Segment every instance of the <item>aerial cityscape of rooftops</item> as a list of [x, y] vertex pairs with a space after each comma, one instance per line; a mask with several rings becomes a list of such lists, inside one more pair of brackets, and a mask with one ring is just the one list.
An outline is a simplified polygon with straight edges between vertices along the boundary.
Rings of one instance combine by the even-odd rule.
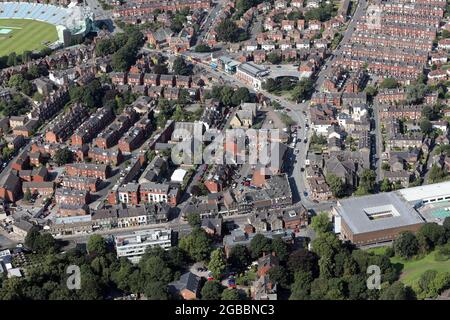
[[0, 300], [450, 300], [450, 5], [444, 0], [30, 0], [0, 1]]

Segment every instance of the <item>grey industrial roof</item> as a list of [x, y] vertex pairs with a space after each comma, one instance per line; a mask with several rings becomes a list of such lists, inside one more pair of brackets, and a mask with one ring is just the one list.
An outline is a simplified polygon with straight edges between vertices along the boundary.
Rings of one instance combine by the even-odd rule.
[[[396, 194], [392, 192], [390, 193], [383, 193], [359, 197], [353, 197], [348, 199], [340, 200], [336, 208], [339, 214], [354, 234], [364, 233], [387, 229], [395, 228], [422, 223], [424, 222], [416, 210], [412, 206], [402, 199]], [[391, 210], [395, 211], [395, 216], [371, 220], [366, 212], [375, 211], [386, 211]]]

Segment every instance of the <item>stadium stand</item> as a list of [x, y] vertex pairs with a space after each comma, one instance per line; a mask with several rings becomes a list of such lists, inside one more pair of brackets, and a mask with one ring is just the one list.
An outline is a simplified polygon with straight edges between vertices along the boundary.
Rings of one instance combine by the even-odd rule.
[[47, 4], [19, 2], [0, 2], [0, 19], [29, 19], [49, 23], [55, 25], [58, 33], [59, 42], [69, 46], [72, 38], [79, 37], [83, 37], [87, 34], [95, 29], [93, 22], [94, 18], [93, 14], [89, 7], [85, 6], [71, 5], [64, 7]]

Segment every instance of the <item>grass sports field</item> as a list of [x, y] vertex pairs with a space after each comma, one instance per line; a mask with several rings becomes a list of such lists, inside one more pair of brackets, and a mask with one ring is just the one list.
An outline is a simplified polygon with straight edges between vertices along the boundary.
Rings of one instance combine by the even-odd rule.
[[31, 51], [44, 48], [46, 43], [49, 44], [55, 42], [58, 38], [56, 28], [55, 26], [47, 23], [26, 19], [0, 19], [0, 56], [5, 56], [12, 52], [19, 54], [27, 50]]

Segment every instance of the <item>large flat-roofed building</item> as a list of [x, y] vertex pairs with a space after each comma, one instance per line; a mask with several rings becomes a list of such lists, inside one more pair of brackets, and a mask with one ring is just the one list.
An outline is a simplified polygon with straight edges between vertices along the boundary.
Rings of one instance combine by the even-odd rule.
[[145, 252], [147, 247], [152, 247], [159, 246], [165, 249], [172, 247], [172, 231], [169, 229], [151, 229], [153, 230], [138, 231], [128, 234], [115, 236], [115, 245], [118, 258], [122, 257], [126, 257], [133, 263], [137, 263]]
[[237, 66], [236, 71], [236, 77], [249, 85], [252, 85], [255, 89], [260, 90], [262, 86], [263, 77], [269, 74], [269, 70], [250, 62], [246, 62]]
[[359, 197], [355, 197], [338, 201], [336, 206], [332, 210], [335, 221], [335, 232], [340, 233], [343, 240], [349, 240], [357, 246], [361, 246], [386, 242], [394, 240], [401, 232], [407, 231], [416, 232], [423, 225], [425, 221], [412, 205], [395, 192], [391, 192]]
[[396, 192], [400, 195], [407, 201], [414, 204], [424, 204], [437, 202], [444, 201], [450, 201], [450, 181], [440, 183], [432, 184], [409, 188], [399, 190]]

